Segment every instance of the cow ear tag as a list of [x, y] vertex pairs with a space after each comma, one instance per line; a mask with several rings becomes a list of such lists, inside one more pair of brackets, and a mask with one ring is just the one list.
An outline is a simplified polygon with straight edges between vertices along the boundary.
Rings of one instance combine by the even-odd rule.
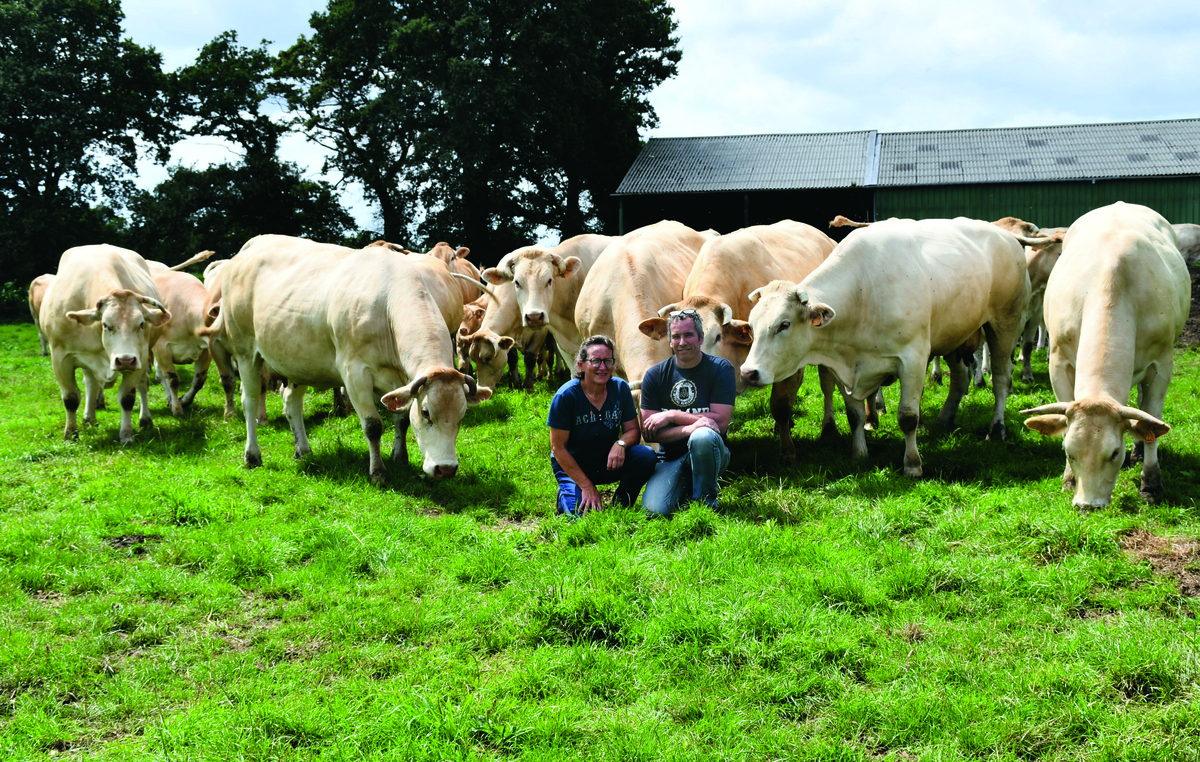
[[814, 327], [820, 327], [822, 323], [822, 317], [819, 315], [811, 319], [811, 325]]
[[1143, 437], [1143, 443], [1149, 445], [1155, 443], [1157, 438], [1156, 434], [1152, 430], [1148, 430]]

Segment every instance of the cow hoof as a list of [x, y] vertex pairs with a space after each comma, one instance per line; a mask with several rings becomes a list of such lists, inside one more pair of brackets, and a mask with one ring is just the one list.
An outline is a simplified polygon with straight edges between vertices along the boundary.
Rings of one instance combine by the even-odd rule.
[[905, 463], [903, 470], [905, 476], [914, 479], [920, 479], [923, 475], [923, 471], [922, 467], [919, 463], [913, 467]]
[[879, 423], [878, 413], [872, 413], [867, 416], [867, 419], [864, 425], [864, 429], [871, 431], [875, 431], [878, 427]]
[[785, 466], [790, 466], [796, 464], [796, 456], [794, 450], [789, 451], [781, 450], [780, 455], [781, 463]]
[[173, 417], [181, 417], [184, 415], [184, 411], [182, 405], [177, 408], [172, 407], [171, 413]]
[[1160, 484], [1156, 486], [1147, 485], [1143, 483], [1139, 491], [1139, 495], [1143, 501], [1150, 505], [1157, 505], [1162, 501], [1163, 495], [1163, 490]]
[[152, 418], [140, 418], [138, 423], [140, 429], [146, 429], [152, 426]]
[[992, 427], [987, 437], [987, 441], [1002, 441], [1006, 439], [1006, 426], [1001, 422], [997, 422]]
[[227, 421], [235, 417], [237, 412], [232, 408], [227, 408], [223, 414], [223, 419]]
[[373, 485], [380, 486], [386, 486], [388, 479], [388, 472], [382, 467], [371, 472], [370, 478]]
[[269, 420], [268, 416], [264, 416], [256, 419], [256, 424], [260, 426], [264, 426], [268, 424]]
[[64, 441], [70, 442], [74, 441], [78, 441], [79, 437], [78, 429], [71, 429], [64, 432]]
[[974, 382], [974, 385], [976, 388], [983, 389], [987, 388], [987, 383], [986, 379], [979, 379]]
[[1023, 373], [1021, 379], [1024, 383], [1029, 384], [1033, 384], [1034, 380], [1032, 373], [1027, 375]]
[[124, 446], [134, 443], [135, 438], [132, 432], [128, 434], [122, 433], [119, 437], [119, 443]]
[[305, 448], [296, 447], [294, 451], [294, 459], [298, 460], [302, 460], [312, 452], [310, 447], [303, 447]]
[[839, 433], [836, 423], [830, 419], [823, 425], [820, 437], [823, 439], [837, 437]]
[[245, 455], [245, 467], [250, 469], [257, 468], [262, 466], [262, 461], [261, 454], [247, 452]]

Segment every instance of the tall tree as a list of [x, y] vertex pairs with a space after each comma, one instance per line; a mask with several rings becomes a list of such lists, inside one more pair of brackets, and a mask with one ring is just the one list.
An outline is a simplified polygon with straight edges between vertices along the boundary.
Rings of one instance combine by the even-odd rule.
[[129, 187], [126, 179], [138, 157], [139, 139], [157, 147], [160, 157], [173, 136], [162, 93], [165, 82], [158, 53], [121, 38], [122, 14], [118, 0], [0, 0], [0, 268], [20, 279], [52, 269], [64, 247], [96, 241], [96, 236], [115, 230], [106, 211], [93, 212], [88, 205], [103, 194], [116, 195]]

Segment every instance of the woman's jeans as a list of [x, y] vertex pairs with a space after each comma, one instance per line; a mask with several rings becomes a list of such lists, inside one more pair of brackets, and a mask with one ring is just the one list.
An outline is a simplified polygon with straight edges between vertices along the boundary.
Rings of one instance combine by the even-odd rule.
[[[585, 474], [595, 485], [619, 482], [615, 495], [615, 502], [625, 506], [632, 506], [649, 478], [654, 474], [657, 461], [656, 452], [645, 445], [634, 445], [626, 449], [624, 465], [619, 469], [610, 471], [606, 469], [598, 473], [592, 473], [585, 470]], [[557, 501], [557, 512], [573, 517], [578, 515], [578, 505], [582, 495], [582, 490], [561, 468], [552, 456], [551, 461], [552, 469], [559, 486]]]
[[674, 509], [689, 500], [703, 501], [714, 509], [717, 505], [718, 488], [717, 479], [729, 464], [730, 453], [719, 433], [707, 428], [695, 430], [689, 437], [687, 454], [673, 460], [659, 463], [645, 488], [643, 507], [649, 515], [669, 516]]

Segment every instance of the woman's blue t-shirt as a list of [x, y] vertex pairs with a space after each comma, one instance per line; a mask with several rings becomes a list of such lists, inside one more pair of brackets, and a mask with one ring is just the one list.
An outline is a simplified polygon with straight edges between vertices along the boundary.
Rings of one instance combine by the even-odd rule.
[[634, 419], [637, 414], [628, 383], [622, 379], [613, 377], [607, 383], [607, 393], [603, 407], [597, 410], [587, 398], [578, 379], [573, 379], [559, 388], [551, 403], [547, 423], [551, 428], [569, 431], [567, 450], [585, 472], [596, 473], [606, 471], [608, 453], [621, 434], [624, 422]]

